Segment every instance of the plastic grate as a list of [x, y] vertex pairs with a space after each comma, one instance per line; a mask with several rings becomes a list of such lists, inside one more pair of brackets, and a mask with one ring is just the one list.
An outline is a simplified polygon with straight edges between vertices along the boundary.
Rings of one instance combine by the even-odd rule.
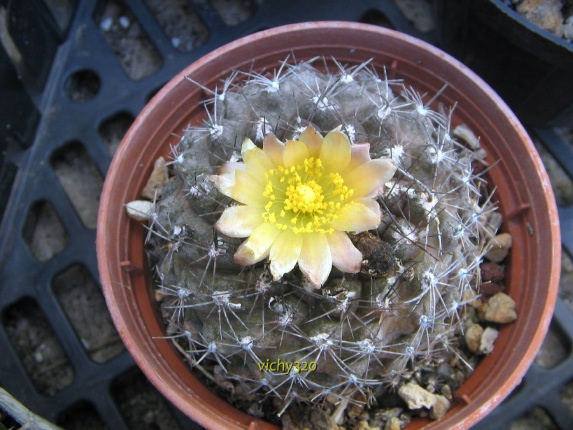
[[[96, 195], [121, 137], [148, 100], [174, 75], [195, 60], [226, 43], [257, 31], [289, 23], [317, 20], [359, 21], [389, 26], [436, 44], [435, 32], [418, 32], [391, 0], [364, 0], [349, 7], [347, 0], [251, 1], [244, 16], [221, 18], [214, 2], [173, 0], [164, 3], [175, 5], [196, 30], [189, 32], [188, 25], [166, 27], [157, 0], [104, 0], [96, 2], [33, 0], [27, 2], [0, 0], [0, 20], [16, 23], [8, 27], [14, 46], [6, 51], [0, 47], [2, 78], [0, 144], [0, 385], [36, 413], [66, 428], [84, 428], [87, 419], [95, 428], [125, 429], [136, 428], [132, 419], [142, 405], [160, 405], [154, 408], [172, 416], [179, 429], [199, 428], [168, 403], [150, 386], [124, 348], [117, 348], [117, 334], [110, 330], [110, 345], [90, 345], [91, 338], [71, 311], [78, 307], [84, 315], [102, 314], [101, 327], [106, 327], [107, 310], [101, 304], [96, 261], [94, 217], [98, 201], [86, 200], [87, 195]], [[573, 421], [573, 414], [560, 399], [563, 384], [573, 379], [573, 357], [568, 349], [566, 359], [550, 370], [533, 365], [519, 390], [475, 428], [509, 428], [509, 423], [535, 406], [543, 408], [560, 429], [566, 430]], [[128, 53], [117, 53], [122, 49], [109, 33], [128, 34], [147, 49], [149, 73], [134, 71]], [[533, 130], [573, 179], [573, 159], [570, 149], [553, 129]], [[62, 364], [70, 376], [57, 387], [42, 388], [31, 376], [30, 364], [47, 373], [53, 363]], [[573, 344], [573, 314], [561, 300], [557, 305], [554, 320]], [[570, 256], [573, 249], [573, 208], [561, 209], [564, 249]], [[44, 335], [56, 345], [57, 357], [43, 357], [40, 344], [33, 336]], [[28, 60], [15, 72], [7, 52], [15, 47]], [[84, 287], [94, 298], [87, 303], [74, 303], [73, 291]], [[141, 398], [136, 403], [125, 387], [136, 386]], [[43, 51], [26, 49], [32, 41], [46, 47]], [[42, 315], [33, 325], [28, 320], [31, 314]], [[62, 176], [82, 185], [73, 189]], [[31, 354], [32, 363], [24, 363], [23, 353]], [[100, 357], [105, 348], [112, 351]], [[5, 132], [7, 123], [13, 127]]]

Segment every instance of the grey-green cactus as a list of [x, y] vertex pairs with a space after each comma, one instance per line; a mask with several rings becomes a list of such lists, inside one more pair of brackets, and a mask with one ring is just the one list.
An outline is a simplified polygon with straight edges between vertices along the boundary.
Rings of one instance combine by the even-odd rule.
[[[263, 73], [235, 71], [220, 89], [204, 89], [213, 96], [205, 104], [206, 120], [201, 127], [189, 127], [172, 153], [172, 177], [153, 205], [147, 242], [156, 274], [163, 315], [168, 322], [168, 331], [190, 362], [238, 400], [271, 399], [279, 416], [294, 402], [368, 403], [389, 389], [401, 387], [411, 379], [416, 368], [433, 369], [452, 358], [462, 329], [466, 303], [475, 298], [480, 280], [480, 264], [500, 221], [482, 177], [473, 173], [472, 165], [483, 162], [483, 153], [474, 139], [459, 137], [450, 128], [450, 111], [432, 111], [421, 95], [401, 82], [377, 75], [367, 63], [347, 68], [334, 60], [321, 59], [297, 64], [286, 60], [279, 69]], [[243, 239], [224, 236], [213, 227], [225, 208], [237, 204], [218, 190], [212, 178], [225, 163], [241, 162], [241, 143], [247, 138], [260, 147], [269, 132], [282, 141], [297, 138], [309, 124], [323, 135], [338, 127], [354, 145], [368, 141], [372, 158], [391, 159], [397, 170], [376, 201], [384, 215], [379, 227], [370, 231], [350, 235], [353, 245], [363, 254], [360, 273], [343, 273], [334, 268], [325, 284], [317, 288], [296, 268], [275, 280], [266, 260], [247, 267], [236, 264], [233, 257]], [[316, 69], [328, 63], [329, 73]]]

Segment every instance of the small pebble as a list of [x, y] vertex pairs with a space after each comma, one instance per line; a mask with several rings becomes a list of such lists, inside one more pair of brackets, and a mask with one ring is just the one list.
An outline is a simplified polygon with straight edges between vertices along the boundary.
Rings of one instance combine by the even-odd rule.
[[466, 330], [465, 334], [465, 338], [466, 344], [469, 350], [476, 353], [480, 350], [481, 339], [484, 332], [484, 329], [478, 324], [474, 324]]
[[444, 395], [436, 395], [436, 400], [430, 411], [430, 417], [433, 419], [439, 420], [446, 414], [450, 407], [450, 402]]
[[400, 387], [398, 391], [399, 396], [405, 401], [410, 409], [418, 409], [424, 407], [429, 409], [433, 407], [437, 400], [436, 395], [431, 393], [420, 386], [414, 383], [410, 382]]
[[503, 291], [503, 287], [500, 283], [488, 281], [481, 284], [480, 283], [479, 290], [480, 294], [486, 296], [491, 296]]
[[125, 29], [127, 29], [130, 25], [130, 21], [128, 17], [124, 16], [120, 16], [119, 21], [120, 26]]
[[378, 426], [374, 427], [370, 426], [367, 420], [359, 420], [352, 428], [352, 430], [380, 430], [382, 429]]
[[473, 290], [467, 289], [463, 292], [463, 301], [473, 308], [478, 308], [482, 305], [482, 301], [479, 297]]
[[348, 416], [349, 417], [353, 419], [359, 416], [364, 410], [364, 403], [355, 403], [357, 404], [352, 404], [347, 408], [346, 412]]
[[533, 24], [543, 29], [550, 31], [560, 37], [563, 35], [563, 16], [561, 12], [561, 0], [524, 0], [516, 6], [516, 11]]
[[401, 423], [402, 423], [400, 419], [396, 417], [392, 417], [386, 424], [384, 428], [384, 430], [401, 430]]
[[449, 385], [445, 384], [441, 389], [441, 392], [448, 400], [452, 400], [453, 396], [450, 388]]
[[165, 184], [169, 179], [168, 175], [168, 171], [164, 157], [160, 157], [154, 162], [154, 167], [152, 171], [148, 181], [146, 185], [140, 195], [150, 200], [154, 200], [161, 197], [162, 191]]
[[481, 319], [486, 321], [503, 324], [511, 322], [517, 319], [517, 314], [515, 310], [515, 303], [513, 299], [504, 293], [500, 292], [491, 297], [488, 301], [482, 304], [479, 309], [479, 314]]
[[473, 150], [479, 150], [480, 146], [479, 140], [471, 129], [465, 124], [462, 124], [457, 126], [453, 129], [452, 134], [456, 137], [462, 140]]
[[567, 19], [563, 27], [563, 37], [569, 41], [573, 41], [573, 15]]
[[490, 244], [492, 248], [486, 253], [485, 257], [489, 260], [493, 262], [499, 263], [507, 256], [510, 249], [512, 245], [512, 238], [510, 234], [506, 233], [502, 233], [493, 238]]
[[493, 351], [494, 347], [494, 343], [499, 333], [495, 328], [487, 327], [483, 332], [480, 342], [479, 348], [479, 352], [483, 354], [489, 354]]
[[499, 283], [503, 282], [504, 278], [504, 271], [503, 267], [496, 263], [492, 262], [485, 262], [480, 267], [481, 273], [481, 277], [482, 281], [487, 282], [489, 281]]
[[102, 31], [107, 32], [111, 30], [113, 24], [113, 20], [111, 17], [107, 17], [100, 22], [100, 28]]
[[126, 208], [128, 216], [138, 221], [148, 221], [151, 217], [153, 209], [153, 203], [149, 201], [140, 200], [136, 200], [126, 204]]

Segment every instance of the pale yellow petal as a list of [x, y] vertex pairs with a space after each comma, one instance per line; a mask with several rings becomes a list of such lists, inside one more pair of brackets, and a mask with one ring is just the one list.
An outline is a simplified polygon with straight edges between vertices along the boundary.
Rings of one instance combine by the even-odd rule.
[[339, 211], [337, 218], [330, 225], [336, 230], [352, 232], [360, 232], [377, 228], [381, 220], [379, 211], [375, 212], [370, 208], [364, 204], [357, 201], [352, 201]]
[[315, 128], [311, 124], [305, 128], [305, 129], [300, 135], [298, 139], [302, 141], [307, 145], [309, 152], [309, 156], [313, 157], [318, 158], [320, 153], [320, 149], [322, 144], [323, 138], [321, 134], [317, 132]]
[[249, 238], [240, 245], [234, 255], [234, 259], [237, 264], [245, 266], [254, 264], [262, 260], [268, 256], [273, 243], [280, 232], [273, 224], [267, 223], [263, 223], [254, 229]]
[[283, 158], [284, 166], [288, 168], [295, 165], [302, 164], [307, 157], [308, 159], [309, 153], [308, 148], [306, 144], [301, 141], [288, 140], [286, 143], [284, 152], [283, 153]]
[[370, 143], [362, 143], [360, 144], [353, 144], [351, 151], [351, 158], [350, 162], [347, 167], [346, 170], [350, 172], [358, 166], [371, 161], [370, 152]]
[[241, 157], [244, 159], [247, 153], [251, 150], [255, 148], [256, 148], [256, 146], [252, 141], [250, 138], [245, 138], [242, 143], [241, 152]]
[[299, 267], [302, 272], [313, 285], [315, 288], [319, 288], [325, 283], [332, 268], [332, 259], [330, 247], [325, 234], [316, 233], [304, 234], [304, 241], [298, 263]]
[[332, 172], [343, 172], [348, 165], [351, 159], [351, 144], [346, 135], [337, 130], [328, 133], [324, 138], [320, 153], [320, 158], [325, 169]]
[[293, 233], [291, 230], [286, 230], [281, 232], [274, 242], [270, 251], [270, 270], [275, 280], [279, 279], [286, 273], [290, 272], [294, 267], [298, 261], [303, 243], [302, 235]]
[[240, 170], [246, 170], [246, 166], [244, 163], [240, 162], [225, 162], [218, 170], [218, 174], [221, 175], [232, 172], [239, 169]]
[[256, 207], [262, 207], [266, 204], [266, 200], [263, 195], [264, 187], [245, 171], [241, 170], [235, 170], [235, 182], [230, 195], [234, 200], [244, 204]]
[[345, 184], [354, 190], [354, 196], [359, 197], [364, 196], [369, 197], [373, 197], [380, 193], [385, 183], [391, 179], [396, 171], [396, 167], [392, 161], [388, 159], [375, 159], [361, 165], [349, 172], [343, 174]]
[[257, 147], [255, 147], [247, 152], [243, 158], [245, 162], [247, 171], [259, 184], [265, 186], [266, 184], [265, 174], [270, 170], [274, 168], [274, 164], [268, 157], [264, 151]]
[[263, 222], [261, 209], [256, 207], [239, 205], [241, 206], [232, 206], [225, 209], [215, 225], [215, 228], [224, 234], [230, 237], [239, 238], [247, 237], [251, 235], [255, 228], [262, 224]]
[[208, 177], [214, 184], [217, 189], [223, 194], [229, 197], [232, 197], [233, 191], [235, 184], [235, 171], [231, 171], [220, 175], [212, 175]]
[[374, 213], [377, 217], [381, 219], [382, 215], [382, 213], [380, 205], [375, 199], [366, 197], [364, 197], [360, 198], [354, 199], [354, 202], [363, 204], [364, 205]]
[[266, 154], [276, 167], [283, 165], [283, 152], [285, 148], [285, 144], [278, 139], [273, 133], [266, 135], [263, 141], [263, 149]]
[[332, 258], [332, 264], [344, 273], [356, 273], [360, 271], [362, 261], [363, 257], [361, 253], [354, 245], [346, 233], [341, 231], [335, 231], [331, 234], [326, 236], [329, 244]]

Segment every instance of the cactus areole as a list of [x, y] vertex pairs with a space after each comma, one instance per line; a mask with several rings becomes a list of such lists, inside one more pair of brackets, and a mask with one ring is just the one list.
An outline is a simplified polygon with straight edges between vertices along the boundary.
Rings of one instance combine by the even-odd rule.
[[[547, 329], [555, 296], [559, 245], [555, 206], [548, 198], [548, 183], [536, 154], [518, 158], [507, 142], [530, 149], [531, 143], [510, 112], [497, 113], [498, 125], [483, 118], [500, 99], [465, 77], [477, 78], [453, 60], [438, 55], [445, 81], [438, 85], [432, 72], [424, 71], [412, 81], [414, 63], [404, 62], [404, 80], [391, 60], [404, 47], [420, 53], [420, 43], [385, 29], [349, 23], [317, 23], [312, 27], [300, 25], [295, 29], [312, 33], [321, 29], [337, 41], [330, 57], [285, 48], [266, 62], [242, 61], [214, 79], [206, 72], [181, 75], [156, 97], [168, 97], [170, 108], [188, 113], [168, 116], [158, 125], [149, 119], [154, 110], [145, 111], [125, 138], [127, 142], [137, 135], [163, 141], [161, 150], [133, 152], [139, 157], [164, 158], [165, 183], [149, 201], [135, 205], [137, 220], [128, 221], [122, 205], [138, 199], [152, 168], [139, 169], [137, 158], [127, 168], [136, 170], [134, 188], [119, 204], [103, 203], [98, 230], [98, 252], [122, 234], [108, 229], [109, 213], [115, 211], [129, 230], [140, 234], [124, 251], [98, 254], [105, 292], [120, 333], [146, 373], [162, 391], [164, 382], [178, 388], [164, 392], [180, 407], [193, 402], [193, 418], [205, 426], [232, 428], [278, 424], [289, 426], [317, 420], [328, 425], [405, 426], [411, 418], [414, 426], [469, 427], [487, 412], [474, 399], [494, 405], [513, 388], [529, 364]], [[509, 286], [495, 303], [509, 303], [506, 321], [519, 320], [505, 327], [486, 319], [488, 300], [480, 291], [483, 265], [500, 232], [514, 240], [512, 251], [522, 255], [526, 242], [548, 269], [541, 274], [532, 262], [517, 275], [511, 263], [504, 271], [526, 289], [548, 284], [541, 296]], [[392, 49], [397, 40], [396, 52], [375, 59], [369, 50], [339, 48], [348, 41], [338, 32], [342, 25], [350, 38], [367, 31], [364, 39]], [[473, 369], [503, 367], [512, 377], [493, 398], [486, 393], [491, 376], [472, 377]], [[516, 349], [498, 342], [517, 330], [521, 315], [527, 315], [526, 333], [516, 332], [515, 345], [534, 339], [526, 358], [510, 356]], [[507, 218], [531, 209], [539, 215], [530, 218], [531, 229], [548, 232], [539, 244]], [[263, 31], [221, 51], [250, 50], [267, 34]], [[301, 43], [293, 34], [278, 29], [267, 32], [285, 43]], [[117, 259], [121, 271], [110, 283], [107, 272], [109, 259]], [[114, 305], [119, 296], [127, 298], [125, 307], [137, 309], [134, 318], [124, 316], [125, 309]], [[519, 187], [519, 165], [528, 165], [528, 187]], [[212, 55], [195, 68], [215, 67], [222, 57]], [[477, 94], [470, 102], [458, 88], [462, 81]], [[133, 257], [135, 247], [144, 248], [147, 262]], [[131, 150], [124, 141], [113, 164]], [[149, 289], [135, 285], [148, 272]], [[226, 401], [237, 408], [219, 415]], [[206, 386], [188, 388], [196, 377]], [[506, 262], [502, 260], [495, 272], [498, 278]], [[511, 169], [494, 166], [501, 158]], [[189, 108], [186, 93], [196, 94]], [[396, 406], [406, 414], [391, 416]], [[537, 203], [523, 206], [535, 194]], [[120, 191], [107, 183], [104, 191]], [[169, 94], [175, 88], [181, 100]]]

